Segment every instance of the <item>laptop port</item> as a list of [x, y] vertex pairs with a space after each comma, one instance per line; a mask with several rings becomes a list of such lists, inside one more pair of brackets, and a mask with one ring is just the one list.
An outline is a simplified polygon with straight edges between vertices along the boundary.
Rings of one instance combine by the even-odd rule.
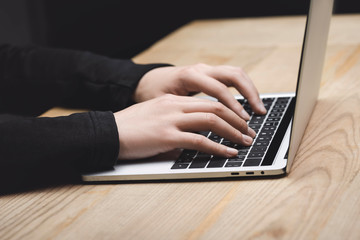
[[254, 172], [246, 172], [247, 175], [254, 175]]
[[232, 172], [231, 175], [239, 175], [239, 173], [237, 172]]

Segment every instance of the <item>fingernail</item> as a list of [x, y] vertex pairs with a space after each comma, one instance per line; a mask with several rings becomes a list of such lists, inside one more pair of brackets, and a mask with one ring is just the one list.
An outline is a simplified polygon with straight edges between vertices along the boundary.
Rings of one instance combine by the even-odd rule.
[[256, 132], [252, 129], [249, 127], [248, 126], [248, 131], [249, 135], [253, 138], [256, 136]]
[[249, 114], [243, 109], [241, 112], [241, 117], [245, 120], [249, 120], [250, 118]]
[[244, 142], [249, 145], [251, 145], [253, 141], [253, 138], [249, 137], [251, 136], [243, 135]]
[[232, 156], [237, 155], [238, 154], [238, 150], [233, 148], [227, 148], [227, 153]]

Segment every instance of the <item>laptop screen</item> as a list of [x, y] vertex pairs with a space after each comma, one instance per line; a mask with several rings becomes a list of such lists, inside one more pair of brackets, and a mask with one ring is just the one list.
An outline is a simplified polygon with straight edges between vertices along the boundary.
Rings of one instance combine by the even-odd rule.
[[299, 71], [299, 78], [296, 93], [296, 98], [295, 109], [292, 127], [288, 159], [288, 163], [286, 171], [289, 172], [294, 158], [313, 110], [317, 100], [319, 90], [325, 55], [327, 43], [328, 34], [333, 7], [333, 0], [311, 0], [308, 14], [301, 59]]

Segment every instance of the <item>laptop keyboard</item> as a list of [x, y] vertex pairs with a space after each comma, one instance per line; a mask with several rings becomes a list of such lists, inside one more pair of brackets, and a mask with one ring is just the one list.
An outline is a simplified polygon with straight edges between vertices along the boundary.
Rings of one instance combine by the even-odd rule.
[[[267, 115], [256, 115], [251, 109], [247, 100], [239, 100], [239, 101], [250, 116], [250, 120], [248, 122], [248, 126], [254, 130], [257, 134], [251, 146], [243, 146], [240, 144], [234, 143], [211, 132], [203, 132], [199, 133], [216, 142], [233, 148], [238, 149], [238, 156], [231, 158], [227, 158], [208, 154], [194, 150], [189, 150], [185, 149], [174, 164], [171, 169], [186, 169], [209, 168], [220, 168], [249, 167], [271, 165], [279, 144], [276, 146], [275, 154], [270, 152], [272, 142], [276, 141], [274, 135], [283, 121], [285, 114], [289, 120], [289, 114], [286, 114], [293, 97], [280, 97], [278, 98], [263, 98], [262, 100], [267, 111]], [[266, 154], [271, 155], [269, 160], [266, 159]], [[282, 131], [284, 136], [286, 129]], [[278, 140], [282, 139], [281, 135]]]

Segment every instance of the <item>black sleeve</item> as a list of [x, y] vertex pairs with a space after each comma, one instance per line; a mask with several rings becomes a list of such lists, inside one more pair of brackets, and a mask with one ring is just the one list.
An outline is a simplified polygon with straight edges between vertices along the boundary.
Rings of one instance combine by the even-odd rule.
[[10, 193], [37, 188], [42, 188], [62, 184], [73, 184], [81, 181], [79, 172], [107, 169], [111, 168], [117, 159], [119, 148], [118, 133], [112, 112], [93, 112], [74, 114], [66, 117], [44, 118], [29, 117], [0, 114], [0, 195], [3, 193]]
[[[35, 168], [66, 166], [70, 166], [82, 170], [90, 169], [94, 170], [111, 167], [117, 159], [119, 148], [119, 142], [116, 124], [112, 112], [125, 108], [131, 103], [131, 97], [140, 79], [145, 73], [154, 68], [169, 65], [163, 64], [138, 65], [129, 60], [112, 59], [86, 52], [68, 50], [52, 49], [31, 46], [25, 47], [17, 47], [3, 44], [0, 48], [0, 173], [3, 177], [9, 168], [14, 169], [18, 168], [24, 172], [28, 167]], [[34, 117], [54, 106], [80, 107], [97, 110], [65, 117], [49, 118], [40, 118]]]
[[2, 112], [34, 116], [40, 114], [50, 108], [56, 106], [62, 106], [91, 109], [117, 111], [126, 107], [131, 103], [131, 97], [140, 79], [145, 73], [154, 68], [169, 65], [165, 64], [148, 64], [144, 65], [136, 64], [130, 60], [114, 59], [86, 52], [60, 49], [54, 49], [32, 46], [21, 47], [8, 45], [2, 45], [0, 48], [0, 113]]
[[119, 147], [118, 135], [114, 117], [112, 112], [104, 112], [92, 111], [90, 112], [74, 114], [69, 116], [49, 118], [45, 117], [38, 118], [18, 116], [4, 114], [0, 115], [0, 150], [1, 168], [4, 166], [18, 166], [25, 168], [32, 166], [39, 166], [49, 163], [56, 165], [65, 165], [72, 166], [80, 170], [99, 169], [112, 167], [117, 159]]

